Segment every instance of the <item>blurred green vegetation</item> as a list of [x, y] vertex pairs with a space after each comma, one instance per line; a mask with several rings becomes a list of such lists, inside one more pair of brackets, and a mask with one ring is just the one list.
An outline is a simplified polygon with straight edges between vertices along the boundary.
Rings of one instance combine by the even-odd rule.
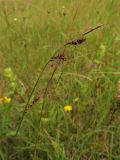
[[[54, 1], [50, 0], [0, 0], [0, 85], [0, 160], [77, 160], [120, 160], [120, 44], [120, 16], [119, 12], [120, 0], [83, 0], [58, 0]], [[39, 101], [31, 106], [27, 111], [23, 120], [21, 127], [17, 136], [15, 134], [21, 119], [23, 112], [25, 106], [42, 68], [54, 53], [63, 43], [81, 36], [86, 31], [99, 24], [104, 24], [104, 26], [86, 36], [87, 40], [82, 45], [65, 47], [65, 60], [60, 65], [55, 73], [44, 99], [44, 92], [54, 69], [54, 61], [51, 61], [44, 72], [33, 94], [30, 103], [38, 96]], [[67, 105], [72, 105], [72, 111], [66, 112], [63, 107]], [[40, 122], [41, 110], [44, 102], [44, 107], [42, 111], [42, 117]]]

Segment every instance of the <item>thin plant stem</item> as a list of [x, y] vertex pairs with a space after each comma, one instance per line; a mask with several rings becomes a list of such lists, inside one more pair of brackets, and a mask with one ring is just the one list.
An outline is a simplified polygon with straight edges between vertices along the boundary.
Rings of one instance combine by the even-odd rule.
[[43, 101], [41, 109], [40, 116], [38, 124], [39, 124], [38, 130], [37, 134], [38, 133], [36, 138], [34, 150], [34, 155], [33, 160], [35, 158], [36, 160], [36, 152], [37, 146], [37, 142], [39, 139], [39, 134], [41, 127], [41, 121], [42, 117], [43, 109], [45, 105], [46, 95], [47, 97], [47, 92], [51, 82], [56, 71], [58, 67], [61, 60], [59, 60], [59, 61], [56, 65], [49, 80], [45, 89], [43, 97]]
[[81, 35], [84, 36], [88, 34], [88, 33], [93, 32], [93, 31], [98, 29], [99, 28], [104, 26], [104, 24], [99, 24], [101, 25], [97, 25], [97, 26], [90, 29]]
[[[27, 102], [23, 111], [23, 114], [22, 114], [20, 122], [16, 131], [15, 136], [17, 136], [22, 124], [24, 118], [26, 113], [26, 111], [30, 103], [30, 101], [35, 90], [42, 75], [44, 71], [49, 63], [51, 59], [51, 57], [46, 64], [45, 64], [38, 77], [32, 90]], [[58, 49], [57, 49], [53, 55], [53, 56], [58, 52], [59, 52], [60, 49], [61, 51], [61, 47]]]

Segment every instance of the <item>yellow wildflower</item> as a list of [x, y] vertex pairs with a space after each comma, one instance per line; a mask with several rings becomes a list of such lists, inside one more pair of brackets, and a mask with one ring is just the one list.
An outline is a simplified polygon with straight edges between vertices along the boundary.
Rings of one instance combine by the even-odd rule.
[[4, 103], [10, 103], [11, 102], [11, 98], [6, 96], [4, 98]]
[[73, 107], [71, 105], [68, 105], [64, 106], [64, 111], [67, 112], [68, 112], [72, 111]]
[[3, 98], [0, 98], [0, 104], [4, 103], [3, 102]]

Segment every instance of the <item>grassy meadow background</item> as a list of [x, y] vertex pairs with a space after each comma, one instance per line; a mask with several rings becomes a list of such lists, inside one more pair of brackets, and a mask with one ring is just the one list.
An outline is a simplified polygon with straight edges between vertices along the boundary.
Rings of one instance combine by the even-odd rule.
[[[0, 0], [0, 160], [90, 160], [120, 160], [120, 10], [120, 1], [118, 0], [54, 0]], [[53, 58], [47, 66], [35, 87], [36, 82], [44, 65], [49, 61], [54, 54], [64, 43], [80, 37], [83, 33], [99, 24], [104, 24], [104, 26], [86, 35], [86, 41], [82, 44], [74, 45], [70, 45], [56, 53], [64, 53], [63, 61], [59, 63], [57, 59]], [[25, 113], [24, 109], [28, 101], [30, 102]], [[69, 109], [65, 110], [66, 105]], [[16, 132], [20, 125], [17, 135]], [[23, 120], [21, 124], [23, 114], [24, 114]], [[34, 87], [34, 92], [31, 94]]]

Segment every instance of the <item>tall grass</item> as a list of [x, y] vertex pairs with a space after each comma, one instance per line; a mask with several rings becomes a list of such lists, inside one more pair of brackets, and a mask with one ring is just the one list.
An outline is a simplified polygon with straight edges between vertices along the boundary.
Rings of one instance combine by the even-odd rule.
[[[39, 159], [44, 160], [112, 160], [120, 160], [120, 91], [119, 81], [120, 79], [120, 65], [119, 28], [120, 21], [119, 12], [119, 1], [115, 0], [108, 0], [104, 1], [94, 0], [90, 2], [88, 0], [82, 1], [77, 0], [73, 1], [62, 0], [50, 1], [39, 0], [30, 1], [11, 0], [0, 1], [0, 65], [0, 99], [0, 129], [0, 160], [10, 160], [35, 160]], [[64, 55], [62, 60], [58, 57], [52, 57], [55, 52], [60, 46], [69, 42], [75, 42], [73, 38], [78, 38], [91, 27], [95, 26], [100, 23], [104, 23], [104, 27], [87, 35], [86, 40], [82, 45], [71, 45], [64, 50], [61, 50]], [[73, 108], [71, 112], [65, 112], [64, 106], [71, 105]], [[11, 97], [11, 103], [4, 103], [4, 96]], [[44, 71], [43, 75], [38, 78], [40, 71]], [[42, 69], [48, 61], [50, 62], [45, 69]], [[58, 64], [59, 59], [62, 63]], [[18, 131], [16, 136], [15, 136], [17, 128]], [[21, 118], [24, 113], [22, 121]], [[38, 83], [35, 82], [39, 79]]]

